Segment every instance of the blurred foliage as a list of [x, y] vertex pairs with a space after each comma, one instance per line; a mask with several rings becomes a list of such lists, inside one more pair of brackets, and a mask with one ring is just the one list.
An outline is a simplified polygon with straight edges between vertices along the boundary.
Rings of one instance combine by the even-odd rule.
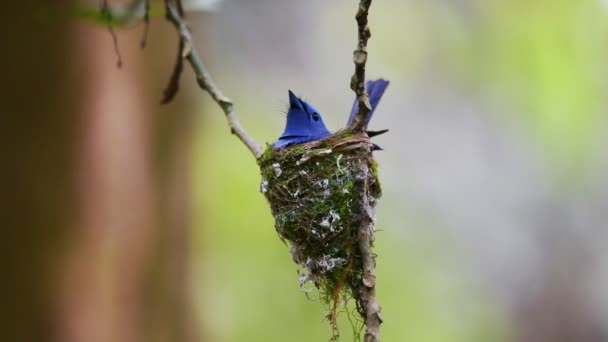
[[472, 37], [474, 51], [481, 52], [471, 58], [470, 70], [474, 71], [481, 87], [488, 86], [518, 107], [509, 109], [520, 113], [522, 119], [542, 145], [541, 149], [553, 167], [567, 180], [579, 177], [599, 151], [598, 146], [601, 123], [605, 115], [603, 111], [607, 86], [607, 75], [604, 56], [608, 53], [608, 21], [606, 4], [599, 1], [511, 1], [479, 2], [480, 27]]
[[[105, 25], [110, 24], [121, 27], [136, 24], [143, 18], [145, 11], [145, 1], [140, 0], [131, 2], [127, 5], [123, 4], [115, 4], [108, 2], [108, 7], [105, 12], [100, 11], [100, 5], [94, 6], [90, 5], [80, 4], [74, 7], [71, 14], [73, 17], [90, 20], [98, 24]], [[215, 10], [222, 0], [182, 0], [184, 8], [187, 12], [207, 11]], [[164, 17], [165, 13], [164, 8], [164, 3], [161, 1], [149, 0], [149, 17]]]
[[[401, 2], [384, 6], [375, 6], [372, 22], [374, 38], [370, 41], [371, 49], [381, 47], [380, 57], [382, 65], [401, 70], [411, 77], [432, 67], [449, 79], [460, 89], [477, 92], [488, 105], [500, 108], [506, 113], [517, 113], [523, 125], [528, 128], [530, 137], [536, 141], [539, 153], [545, 156], [548, 164], [560, 181], [577, 182], [600, 152], [597, 148], [602, 126], [606, 121], [603, 111], [608, 83], [604, 57], [608, 52], [608, 5], [602, 1], [507, 1], [463, 1], [451, 3], [436, 0], [423, 3]], [[342, 27], [350, 28], [346, 19]]]
[[[82, 4], [78, 5], [72, 9], [72, 16], [76, 18], [86, 19], [101, 25], [109, 25], [122, 27], [137, 24], [143, 18], [145, 11], [145, 3], [142, 1], [135, 1], [127, 6], [119, 4], [113, 5], [115, 4], [110, 5], [106, 8], [99, 6], [84, 5]], [[149, 15], [152, 17], [159, 17], [164, 15], [164, 9], [162, 4], [158, 2], [152, 2], [149, 11]]]

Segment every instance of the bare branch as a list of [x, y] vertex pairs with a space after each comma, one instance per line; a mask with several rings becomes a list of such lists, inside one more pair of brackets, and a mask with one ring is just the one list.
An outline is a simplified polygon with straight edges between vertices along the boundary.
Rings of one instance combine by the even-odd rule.
[[169, 81], [163, 93], [163, 97], [160, 104], [166, 104], [172, 101], [177, 94], [179, 90], [179, 83], [183, 69], [184, 59], [183, 52], [185, 45], [184, 41], [180, 38], [178, 45], [178, 48], [174, 65]]
[[[359, 248], [361, 255], [363, 270], [362, 281], [358, 289], [361, 304], [362, 314], [366, 327], [366, 332], [364, 336], [364, 342], [380, 342], [380, 325], [382, 321], [380, 314], [381, 309], [376, 299], [375, 288], [376, 279], [375, 272], [375, 259], [371, 249], [373, 240], [374, 226], [374, 208], [369, 205], [368, 193], [365, 191], [361, 193], [360, 202], [364, 204], [362, 209], [359, 228], [358, 237]], [[368, 166], [365, 172], [371, 172]], [[368, 179], [368, 176], [363, 179]], [[368, 188], [366, 184], [365, 188]]]
[[351, 123], [348, 128], [355, 132], [361, 132], [365, 131], [367, 124], [365, 119], [371, 108], [368, 96], [365, 87], [365, 67], [367, 59], [367, 42], [371, 35], [368, 25], [368, 13], [372, 0], [361, 0], [355, 17], [358, 27], [358, 42], [357, 47], [353, 54], [353, 61], [355, 65], [355, 71], [351, 79], [350, 87], [355, 93], [359, 102], [359, 110], [354, 119]]
[[[169, 82], [165, 88], [161, 102], [161, 104], [166, 104], [172, 101], [178, 92], [179, 90], [179, 83], [183, 70], [184, 59], [185, 39], [179, 30], [178, 31], [179, 40], [176, 58]], [[176, 0], [175, 7], [177, 17], [183, 18], [184, 14], [181, 4], [181, 0]], [[170, 0], [165, 0], [166, 9], [166, 18], [173, 23], [169, 8], [170, 4]]]
[[[376, 299], [375, 288], [376, 281], [374, 256], [371, 250], [374, 230], [374, 209], [366, 204], [362, 211], [358, 235], [359, 248], [361, 255], [363, 267], [362, 281], [358, 289], [361, 305], [361, 313], [365, 322], [366, 330], [364, 337], [364, 342], [380, 342], [380, 325], [382, 321], [380, 314], [380, 307]], [[368, 13], [372, 0], [360, 0], [358, 10], [355, 16], [358, 28], [358, 42], [357, 47], [353, 54], [353, 60], [356, 68], [350, 83], [351, 88], [356, 94], [359, 104], [359, 110], [348, 128], [354, 132], [365, 133], [367, 126], [366, 116], [370, 112], [371, 107], [365, 85], [365, 69], [367, 58], [367, 42], [371, 35], [368, 23]], [[368, 203], [367, 193], [363, 192], [360, 203]], [[371, 172], [368, 167], [367, 172]]]
[[186, 59], [191, 66], [196, 76], [197, 82], [201, 89], [208, 92], [216, 103], [221, 107], [225, 114], [232, 133], [236, 135], [249, 149], [257, 159], [262, 153], [262, 146], [249, 136], [242, 126], [235, 111], [232, 101], [222, 93], [213, 80], [192, 44], [191, 33], [188, 26], [180, 14], [182, 8], [178, 8], [179, 4], [172, 0], [165, 0], [167, 18], [175, 27], [178, 31], [183, 45], [180, 43], [180, 57]]

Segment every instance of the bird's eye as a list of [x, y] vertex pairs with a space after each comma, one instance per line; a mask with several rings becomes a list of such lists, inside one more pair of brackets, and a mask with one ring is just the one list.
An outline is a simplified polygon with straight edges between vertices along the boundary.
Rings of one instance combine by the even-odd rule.
[[314, 121], [319, 121], [320, 117], [318, 113], [317, 114], [316, 112], [312, 114], [312, 117]]

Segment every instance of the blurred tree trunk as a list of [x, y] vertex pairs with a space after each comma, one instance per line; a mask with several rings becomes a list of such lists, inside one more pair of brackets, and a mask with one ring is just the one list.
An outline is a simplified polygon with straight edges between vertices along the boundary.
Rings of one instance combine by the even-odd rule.
[[[2, 155], [8, 157], [2, 167], [3, 193], [3, 225], [8, 234], [4, 241], [2, 300], [2, 341], [200, 341], [191, 297], [190, 230], [190, 161], [192, 116], [177, 110], [184, 102], [160, 110], [160, 89], [146, 86], [161, 64], [168, 75], [173, 59], [174, 34], [161, 18], [153, 23], [163, 29], [151, 31], [149, 50], [140, 50], [141, 29], [117, 33], [125, 67], [118, 69], [110, 35], [106, 29], [71, 19], [68, 15], [71, 2], [14, 1], [6, 3], [2, 9], [3, 41], [2, 65], [4, 69], [2, 114]], [[150, 64], [142, 61], [155, 56]]]

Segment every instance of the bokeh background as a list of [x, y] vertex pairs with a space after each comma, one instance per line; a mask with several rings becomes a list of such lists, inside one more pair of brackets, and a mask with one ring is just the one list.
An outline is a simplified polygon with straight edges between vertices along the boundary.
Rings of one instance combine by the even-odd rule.
[[[6, 233], [2, 297], [6, 341], [325, 341], [332, 335], [324, 307], [299, 290], [295, 264], [274, 230], [269, 208], [259, 189], [259, 169], [249, 152], [229, 131], [221, 110], [197, 87], [190, 68], [186, 67], [177, 99], [169, 105], [158, 105], [177, 53], [176, 32], [162, 17], [162, 2], [154, 1], [147, 48], [140, 49], [141, 25], [116, 30], [123, 66], [119, 69], [109, 30], [71, 11], [76, 6], [97, 6], [97, 2], [9, 2], [1, 12], [6, 39], [1, 57], [4, 68], [2, 117], [4, 210]], [[384, 193], [377, 209], [377, 292], [383, 315], [382, 336], [385, 341], [448, 342], [456, 341], [608, 342], [608, 124], [608, 65], [608, 2], [601, 0], [503, 0], [375, 0], [371, 9], [367, 78], [383, 77], [392, 81], [370, 126], [391, 131], [375, 139], [385, 150], [377, 153]], [[356, 36], [356, 0], [319, 1], [223, 0], [186, 2], [196, 46], [219, 86], [235, 103], [243, 125], [260, 143], [271, 142], [282, 133], [288, 88], [312, 102], [332, 131], [344, 126], [354, 97], [349, 87]], [[342, 315], [340, 334], [346, 342], [353, 339], [346, 315]]]

